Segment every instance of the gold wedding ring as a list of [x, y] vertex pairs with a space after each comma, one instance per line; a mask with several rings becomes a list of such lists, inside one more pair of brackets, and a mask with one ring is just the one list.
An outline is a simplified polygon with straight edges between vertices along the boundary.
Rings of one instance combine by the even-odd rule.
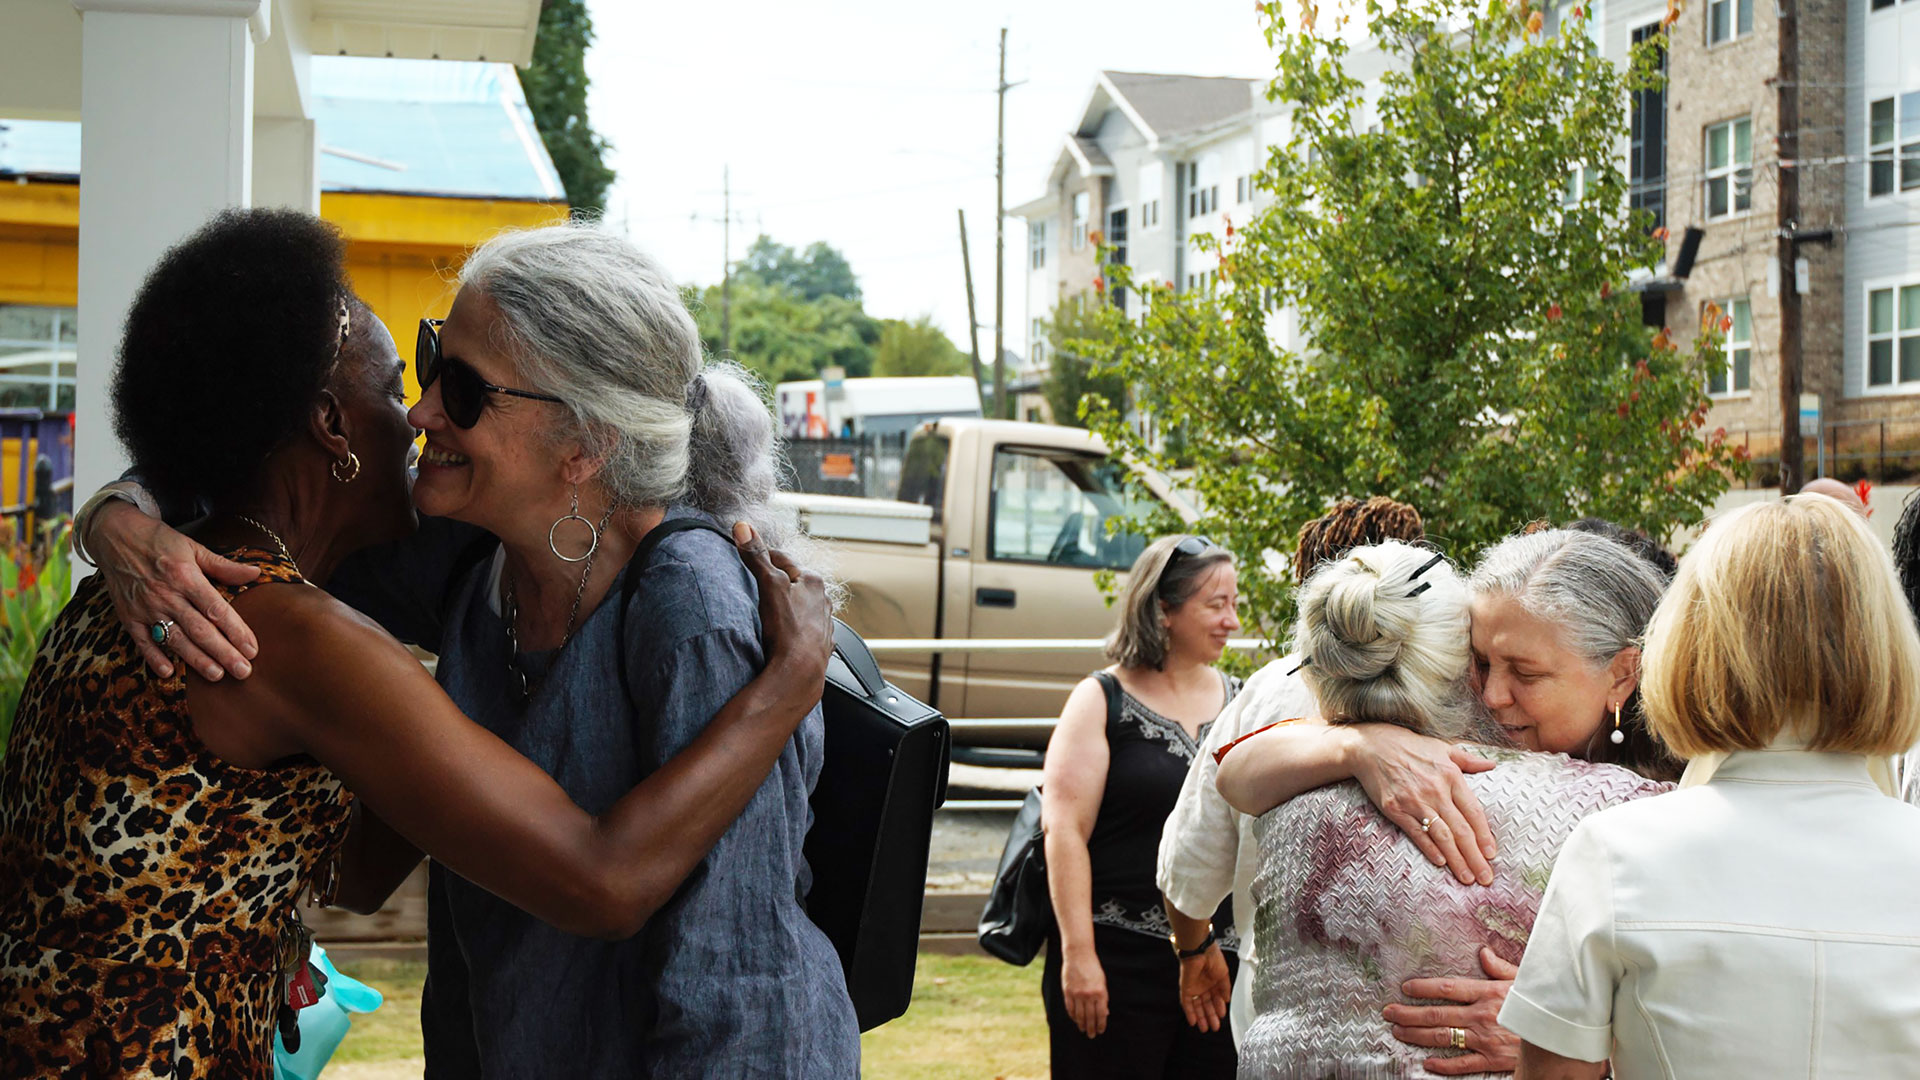
[[1459, 1050], [1467, 1048], [1467, 1032], [1464, 1028], [1456, 1027], [1449, 1027], [1449, 1044], [1451, 1048]]

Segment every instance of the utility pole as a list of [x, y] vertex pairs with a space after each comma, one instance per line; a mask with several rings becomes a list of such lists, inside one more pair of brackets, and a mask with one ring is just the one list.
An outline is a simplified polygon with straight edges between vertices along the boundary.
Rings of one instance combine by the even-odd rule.
[[1778, 169], [1777, 242], [1780, 314], [1779, 381], [1781, 417], [1780, 488], [1782, 496], [1797, 494], [1804, 481], [1804, 446], [1800, 423], [1803, 324], [1796, 272], [1799, 201], [1798, 151], [1799, 129], [1797, 17], [1795, 0], [1779, 0], [1777, 93], [1778, 97], [1778, 159], [1794, 165]]
[[723, 165], [723, 281], [722, 304], [722, 357], [731, 358], [730, 294], [731, 260], [730, 237], [731, 214], [730, 201], [730, 165]]
[[969, 246], [964, 214], [964, 209], [958, 209], [960, 241], [967, 297], [972, 367], [977, 386], [984, 397], [987, 388], [985, 374], [980, 355], [978, 329], [973, 282], [970, 265]]
[[1006, 48], [1007, 28], [1003, 26], [999, 38], [998, 117], [998, 132], [996, 146], [996, 235], [995, 258], [995, 310], [993, 366], [994, 376], [994, 409], [1004, 420], [1013, 418], [1012, 403], [1007, 394], [1006, 381], [1004, 335], [1004, 245], [1005, 217], [1004, 189], [1005, 167], [1005, 112], [1006, 94], [1010, 87], [1006, 80]]
[[[721, 356], [731, 359], [731, 265], [730, 228], [736, 219], [731, 211], [730, 166], [723, 165], [723, 214], [718, 218], [723, 227], [723, 259]], [[691, 219], [698, 221], [715, 219], [695, 213]]]

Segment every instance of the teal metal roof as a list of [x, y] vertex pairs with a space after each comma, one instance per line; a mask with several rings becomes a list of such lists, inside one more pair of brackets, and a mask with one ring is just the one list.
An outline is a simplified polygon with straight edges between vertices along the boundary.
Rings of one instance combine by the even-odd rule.
[[[332, 57], [312, 59], [311, 104], [321, 148], [318, 165], [322, 190], [563, 201], [564, 189], [540, 138], [511, 64]], [[76, 179], [80, 172], [80, 132], [78, 123], [0, 119], [0, 175]]]

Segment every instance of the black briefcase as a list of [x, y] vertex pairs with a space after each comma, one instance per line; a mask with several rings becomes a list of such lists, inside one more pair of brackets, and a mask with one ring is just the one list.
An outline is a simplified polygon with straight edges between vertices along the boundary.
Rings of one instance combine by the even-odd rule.
[[866, 645], [853, 630], [835, 620], [835, 654], [830, 662], [823, 700], [826, 748], [822, 770], [810, 803], [815, 817], [803, 849], [813, 875], [807, 910], [837, 948], [862, 1032], [904, 1014], [911, 1000], [934, 812], [945, 800], [950, 746], [949, 726], [940, 713], [886, 682]]

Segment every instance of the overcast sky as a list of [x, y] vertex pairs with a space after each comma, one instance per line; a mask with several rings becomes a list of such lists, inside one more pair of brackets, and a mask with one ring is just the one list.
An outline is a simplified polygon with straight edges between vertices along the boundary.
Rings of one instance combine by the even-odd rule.
[[[683, 283], [717, 283], [722, 268], [722, 168], [732, 167], [735, 259], [760, 231], [796, 248], [821, 239], [844, 252], [859, 278], [869, 314], [903, 319], [929, 313], [959, 346], [966, 348], [966, 302], [955, 211], [966, 209], [985, 359], [992, 349], [995, 87], [998, 29], [1008, 27], [1007, 80], [1020, 83], [1007, 97], [1007, 206], [1038, 196], [1068, 128], [1076, 122], [1100, 69], [1249, 77], [1268, 75], [1272, 65], [1250, 0], [1120, 0], [1098, 5], [1042, 0], [1013, 5], [882, 0], [644, 4], [589, 0], [598, 38], [588, 57], [591, 121], [613, 144], [611, 163], [620, 175], [609, 197], [608, 219], [665, 260]], [[1007, 347], [1024, 352], [1024, 225], [1010, 219], [1007, 235]]]

